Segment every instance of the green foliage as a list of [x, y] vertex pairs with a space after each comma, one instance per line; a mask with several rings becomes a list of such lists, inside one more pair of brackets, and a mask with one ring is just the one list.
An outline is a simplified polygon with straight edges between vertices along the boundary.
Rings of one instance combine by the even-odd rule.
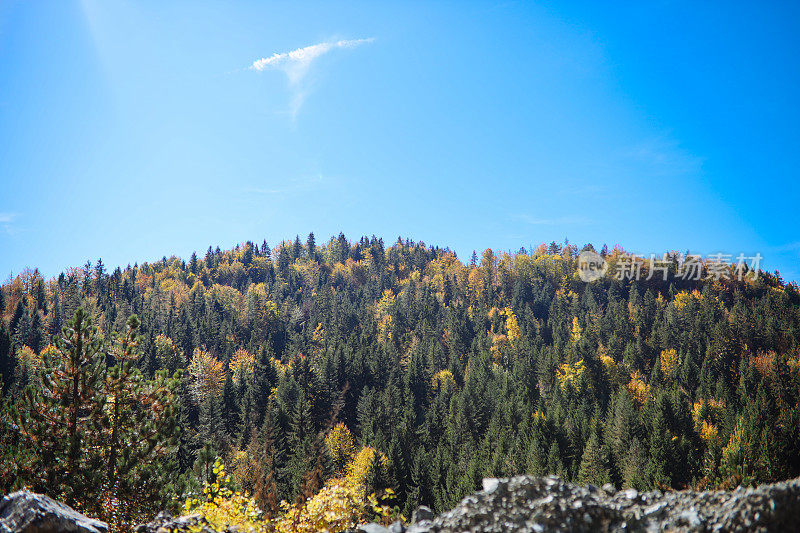
[[9, 466], [15, 473], [15, 485], [26, 485], [34, 490], [49, 493], [80, 509], [107, 520], [117, 529], [124, 529], [171, 500], [167, 465], [177, 429], [173, 413], [172, 396], [176, 381], [160, 371], [154, 380], [146, 380], [133, 364], [139, 357], [136, 333], [139, 321], [134, 314], [128, 321], [125, 335], [115, 337], [108, 356], [118, 364], [107, 368], [104, 339], [83, 310], [78, 309], [57, 340], [57, 349], [45, 351], [40, 384], [30, 385], [21, 395], [11, 413], [14, 428], [19, 432], [19, 438], [12, 450]]
[[[425, 503], [441, 511], [479, 487], [482, 476], [554, 473], [572, 480], [636, 488], [732, 485], [800, 476], [800, 291], [769, 272], [755, 280], [617, 280], [610, 277], [586, 284], [576, 276], [577, 247], [553, 244], [513, 254], [487, 250], [465, 265], [449, 250], [401, 239], [388, 247], [375, 236], [350, 242], [341, 234], [324, 243], [311, 235], [270, 246], [247, 243], [225, 251], [212, 247], [184, 262], [174, 257], [108, 272], [103, 264], [68, 271], [48, 282], [29, 271], [0, 289], [0, 372], [3, 382], [3, 433], [0, 437], [0, 489], [24, 483], [106, 513], [100, 492], [137, 503], [137, 493], [157, 507], [213, 482], [216, 456], [231, 464], [235, 484], [271, 520], [292, 512], [315, 525], [333, 498], [343, 496], [342, 524], [377, 513], [384, 519]], [[372, 456], [357, 488], [335, 484], [365, 445], [383, 454], [385, 463]], [[125, 321], [135, 311], [142, 318], [138, 329]], [[83, 309], [61, 335], [61, 327], [78, 308]], [[613, 264], [622, 252], [617, 248], [606, 255]]]

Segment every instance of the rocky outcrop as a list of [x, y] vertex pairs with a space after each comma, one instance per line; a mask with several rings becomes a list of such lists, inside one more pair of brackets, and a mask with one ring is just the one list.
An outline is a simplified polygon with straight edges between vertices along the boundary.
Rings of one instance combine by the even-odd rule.
[[553, 477], [539, 478], [521, 476], [507, 479], [484, 479], [484, 490], [463, 499], [455, 508], [432, 519], [411, 524], [407, 533], [488, 532], [522, 532], [569, 531], [575, 532], [626, 531], [654, 532], [659, 531], [701, 532], [728, 531], [800, 531], [800, 479], [751, 488], [739, 488], [732, 492], [718, 491], [662, 491], [639, 492], [633, 489], [615, 491], [610, 484], [601, 488], [575, 485]]
[[[398, 522], [388, 527], [371, 524], [361, 526], [359, 530], [369, 533], [532, 532], [559, 531], [591, 532], [600, 531], [622, 531], [645, 532], [667, 531], [688, 532], [800, 531], [800, 479], [731, 491], [659, 491], [639, 492], [632, 489], [617, 491], [610, 485], [602, 487], [573, 485], [553, 476], [541, 478], [519, 476], [511, 479], [484, 479], [483, 490], [463, 499], [454, 509], [436, 516], [428, 508], [422, 507], [415, 512], [411, 523], [407, 527]], [[22, 491], [5, 496], [0, 503], [0, 533], [22, 532], [27, 533], [107, 533], [107, 524], [87, 517], [73, 509], [46, 496]], [[194, 532], [218, 533], [198, 514], [176, 518], [162, 513], [149, 523], [137, 526], [136, 533]], [[226, 533], [243, 533], [237, 529], [231, 529]]]
[[20, 491], [6, 495], [0, 502], [0, 533], [106, 533], [108, 529], [107, 523], [84, 516], [70, 507], [47, 496], [26, 491]]

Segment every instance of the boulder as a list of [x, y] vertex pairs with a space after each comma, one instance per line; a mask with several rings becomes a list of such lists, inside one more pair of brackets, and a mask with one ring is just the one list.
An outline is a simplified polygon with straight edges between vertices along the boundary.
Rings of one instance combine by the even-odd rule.
[[87, 517], [68, 506], [45, 495], [23, 490], [6, 495], [0, 502], [0, 533], [107, 533], [108, 525], [104, 522]]
[[595, 487], [572, 484], [553, 476], [542, 477], [519, 476], [512, 478], [483, 480], [484, 490], [466, 497], [453, 509], [430, 519], [411, 524], [407, 533], [570, 531], [575, 532], [613, 531], [650, 532], [663, 531], [690, 532], [720, 531], [800, 531], [800, 478], [788, 481], [732, 491], [658, 491], [640, 492], [632, 489], [616, 492], [611, 485], [600, 490]]

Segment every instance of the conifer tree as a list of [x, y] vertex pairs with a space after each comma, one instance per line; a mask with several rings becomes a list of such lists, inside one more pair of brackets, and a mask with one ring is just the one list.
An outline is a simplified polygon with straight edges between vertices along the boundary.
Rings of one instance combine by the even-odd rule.
[[174, 458], [177, 441], [177, 431], [174, 404], [174, 394], [180, 377], [169, 378], [166, 370], [158, 370], [154, 380], [146, 380], [134, 364], [141, 356], [137, 334], [139, 319], [133, 314], [127, 321], [125, 335], [117, 336], [109, 353], [118, 363], [107, 371], [103, 392], [107, 398], [104, 443], [105, 480], [104, 485], [104, 518], [121, 527], [132, 526], [136, 518], [142, 519], [168, 501], [170, 485], [164, 462]]
[[0, 396], [8, 390], [13, 381], [15, 361], [11, 351], [12, 347], [12, 340], [5, 320], [0, 317]]
[[593, 431], [584, 451], [579, 468], [577, 481], [582, 484], [586, 484], [590, 483], [599, 486], [609, 483], [611, 479], [607, 452], [600, 442], [597, 432]]
[[289, 454], [287, 466], [289, 481], [289, 488], [292, 494], [299, 497], [302, 493], [307, 474], [314, 468], [316, 457], [312, 452], [315, 448], [316, 437], [311, 416], [311, 406], [306, 397], [305, 392], [300, 389], [300, 393], [295, 404], [290, 421], [290, 431], [288, 437], [288, 444]]
[[103, 377], [102, 354], [103, 342], [91, 319], [82, 309], [78, 309], [63, 331], [57, 342], [57, 353], [48, 355], [43, 373], [41, 391], [29, 386], [15, 414], [15, 428], [21, 433], [17, 475], [20, 482], [63, 499], [70, 506], [86, 501], [88, 505], [97, 504], [103, 474], [100, 437], [102, 433], [105, 402], [105, 396], [99, 393]]

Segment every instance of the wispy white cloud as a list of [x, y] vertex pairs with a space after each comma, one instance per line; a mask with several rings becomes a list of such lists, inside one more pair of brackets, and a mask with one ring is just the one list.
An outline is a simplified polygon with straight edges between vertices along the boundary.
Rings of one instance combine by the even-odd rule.
[[4, 232], [10, 235], [14, 233], [13, 223], [17, 216], [15, 213], [0, 212], [0, 228], [2, 228]]
[[343, 49], [352, 48], [372, 42], [374, 38], [342, 40], [319, 43], [287, 52], [275, 53], [271, 56], [255, 60], [248, 69], [260, 72], [266, 70], [274, 69], [283, 71], [286, 75], [292, 92], [290, 103], [290, 112], [294, 118], [302, 106], [311, 89], [303, 82], [313, 62], [320, 57], [335, 49]]

